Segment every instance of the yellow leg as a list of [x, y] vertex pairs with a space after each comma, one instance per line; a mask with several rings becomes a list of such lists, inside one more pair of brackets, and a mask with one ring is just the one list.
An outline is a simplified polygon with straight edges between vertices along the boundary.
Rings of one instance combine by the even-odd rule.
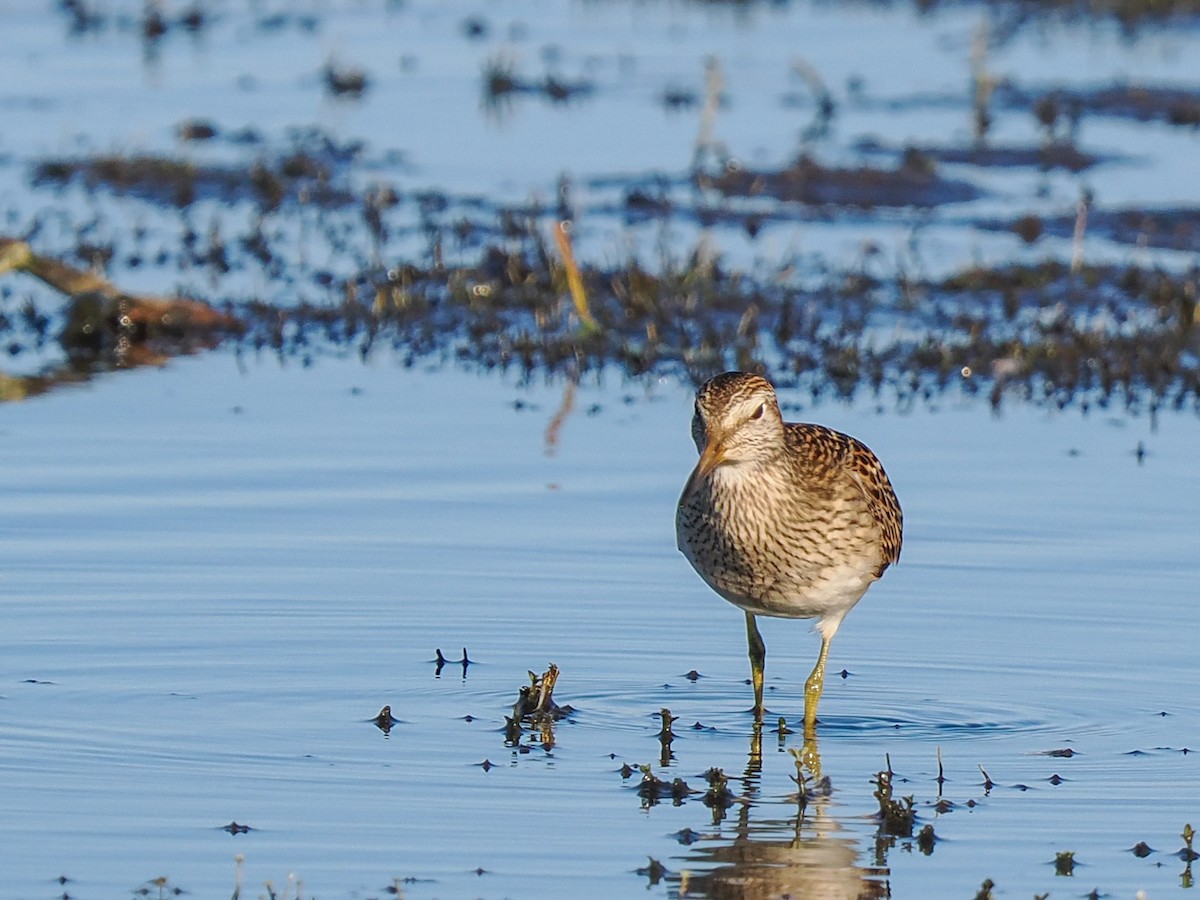
[[751, 665], [752, 681], [754, 692], [754, 712], [756, 722], [761, 722], [765, 709], [763, 702], [763, 694], [765, 659], [765, 645], [757, 627], [755, 616], [747, 611], [746, 618], [749, 657]]
[[823, 637], [819, 656], [815, 666], [805, 684], [805, 698], [804, 731], [806, 738], [811, 738], [815, 733], [816, 714], [823, 687], [826, 663], [830, 641], [828, 637]]

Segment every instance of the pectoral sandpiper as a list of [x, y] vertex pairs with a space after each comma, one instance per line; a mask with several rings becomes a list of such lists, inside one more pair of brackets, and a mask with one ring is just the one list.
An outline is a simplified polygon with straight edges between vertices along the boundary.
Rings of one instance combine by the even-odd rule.
[[756, 615], [815, 619], [822, 641], [818, 660], [805, 685], [805, 733], [813, 735], [830, 642], [846, 614], [890, 565], [898, 560], [902, 541], [902, 512], [888, 477], [872, 450], [856, 439], [820, 425], [784, 423], [773, 386], [760, 376], [735, 372], [713, 377], [697, 391], [691, 434], [701, 455], [680, 496], [676, 517], [677, 545], [710, 588], [745, 612], [756, 720], [762, 720], [765, 647], [756, 622]]

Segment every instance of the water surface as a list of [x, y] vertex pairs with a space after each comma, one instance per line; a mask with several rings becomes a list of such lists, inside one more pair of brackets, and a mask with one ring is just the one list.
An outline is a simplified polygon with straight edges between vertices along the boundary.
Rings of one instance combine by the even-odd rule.
[[[406, 896], [627, 895], [644, 892], [648, 856], [672, 873], [651, 892], [699, 891], [766, 859], [776, 887], [861, 881], [890, 885], [894, 896], [970, 896], [987, 877], [1014, 894], [1098, 887], [1114, 896], [1168, 895], [1180, 886], [1179, 833], [1195, 812], [1197, 703], [1190, 686], [1197, 490], [1191, 451], [1200, 429], [1192, 416], [1142, 420], [1010, 410], [998, 418], [977, 401], [895, 416], [870, 405], [819, 407], [815, 417], [867, 439], [887, 465], [907, 513], [903, 561], [872, 589], [837, 636], [824, 703], [818, 749], [834, 790], [797, 825], [790, 738], [764, 734], [761, 769], [750, 765], [751, 723], [742, 619], [701, 584], [672, 545], [673, 502], [695, 454], [687, 437], [690, 395], [677, 385], [583, 384], [552, 449], [545, 432], [562, 398], [562, 387], [329, 359], [308, 370], [220, 355], [132, 373], [5, 410], [2, 442], [5, 507], [0, 767], [5, 785], [5, 896], [50, 896], [66, 874], [71, 896], [114, 896], [157, 876], [202, 897], [233, 889], [233, 854], [244, 853], [248, 885], [295, 874], [315, 896], [378, 896], [399, 877]], [[817, 641], [799, 622], [765, 621], [770, 711], [796, 724]], [[558, 725], [549, 751], [527, 734], [520, 749], [504, 745], [503, 723], [527, 671], [555, 662], [563, 670], [556, 696], [579, 711]], [[886, 758], [940, 840], [927, 857], [909, 839], [879, 847], [871, 781]], [[647, 807], [622, 762], [704, 789], [702, 772], [719, 765], [746, 799], [717, 821], [698, 795]], [[671, 763], [661, 766], [658, 709], [679, 715]], [[455, 659], [464, 645], [476, 665], [434, 671], [435, 648]], [[1069, 882], [1053, 873], [1056, 852], [1074, 851], [1078, 864]], [[400, 721], [387, 737], [368, 721], [386, 703]], [[951, 811], [934, 810], [939, 747]], [[1158, 851], [1145, 860], [1126, 851], [1142, 840]], [[235, 836], [219, 829], [235, 820], [255, 829]]]
[[[198, 898], [231, 895], [241, 854], [245, 897], [274, 889], [308, 897], [818, 896], [971, 897], [991, 878], [998, 896], [1191, 896], [1181, 831], [1200, 822], [1194, 609], [1200, 566], [1200, 419], [1113, 394], [1055, 411], [1053, 383], [999, 392], [998, 410], [951, 385], [903, 406], [864, 387], [840, 404], [785, 390], [789, 409], [863, 438], [885, 462], [906, 512], [903, 557], [848, 618], [833, 646], [817, 749], [832, 791], [799, 807], [791, 736], [770, 731], [779, 716], [797, 727], [817, 642], [802, 622], [764, 621], [770, 722], [754, 741], [742, 616], [703, 586], [674, 547], [673, 507], [693, 460], [686, 362], [630, 382], [612, 367], [581, 380], [483, 369], [460, 334], [431, 339], [429, 355], [376, 348], [362, 360], [335, 341], [257, 355], [244, 343], [0, 407], [0, 897], [104, 898], [178, 889]], [[979, 265], [1068, 261], [1076, 248], [1061, 235], [1033, 242], [979, 223], [1026, 214], [1072, 217], [1085, 191], [1098, 209], [1196, 205], [1196, 128], [1088, 113], [1075, 137], [1104, 161], [1085, 172], [949, 164], [940, 168], [983, 192], [974, 202], [868, 211], [785, 205], [753, 236], [739, 219], [701, 224], [686, 203], [742, 208], [690, 186], [708, 57], [719, 60], [726, 84], [710, 150], [740, 166], [780, 167], [806, 151], [832, 166], [884, 165], [905, 146], [971, 146], [971, 43], [987, 34], [986, 72], [999, 83], [1087, 91], [1115, 82], [1196, 88], [1194, 27], [1146, 28], [1131, 36], [1111, 20], [1024, 22], [1001, 3], [918, 12], [903, 4], [356, 3], [213, 5], [204, 28], [145, 39], [142, 3], [97, 4], [98, 24], [73, 29], [70, 4], [6, 4], [10, 52], [0, 56], [2, 234], [84, 267], [110, 249], [106, 274], [126, 291], [339, 307], [347, 279], [429, 260], [429, 233], [487, 220], [502, 203], [555, 205], [567, 183], [579, 258], [594, 265], [712, 258], [770, 281], [827, 286], [848, 271], [895, 283]], [[104, 187], [36, 183], [39, 163], [111, 153], [244, 168], [278, 157], [313, 128], [338, 148], [362, 145], [332, 176], [353, 202], [328, 208], [295, 197], [276, 209], [208, 196], [182, 206]], [[63, 361], [52, 332], [35, 341], [15, 328], [27, 309], [61, 319], [62, 298], [15, 273], [0, 281], [0, 314], [14, 330], [4, 375]], [[505, 719], [527, 674], [559, 665], [558, 700], [575, 708], [546, 745], [530, 731], [506, 743]], [[1195, 251], [1119, 243], [1094, 226], [1081, 243], [1083, 259], [1187, 271]], [[499, 58], [527, 79], [587, 80], [592, 90], [562, 104], [532, 92], [489, 102], [482, 73]], [[889, 764], [918, 813], [913, 837], [881, 834], [872, 782]], [[1036, 147], [1045, 137], [1032, 111], [995, 104], [991, 143]], [[631, 183], [657, 185], [685, 214], [639, 219], [624, 207]], [[1116, 340], [1153, 314], [1119, 305], [1078, 312]], [[371, 85], [359, 100], [332, 96], [321, 73], [330, 63], [363, 69]], [[805, 66], [826, 85], [838, 109], [827, 134], [806, 136], [817, 108]], [[367, 228], [363, 200], [377, 184], [397, 191], [380, 238]], [[695, 792], [653, 802], [638, 791], [642, 766]], [[716, 766], [730, 776], [731, 805], [706, 806], [704, 772]], [[481, 246], [469, 236], [441, 247], [447, 266], [473, 265]], [[1073, 314], [1038, 294], [1023, 311], [1036, 326]], [[880, 335], [910, 327], [899, 294], [874, 327]], [[217, 126], [214, 141], [181, 141], [177, 126], [197, 119]], [[1195, 371], [1195, 344], [1183, 325], [1173, 366]], [[261, 231], [276, 256], [261, 265], [241, 242]], [[232, 262], [225, 272], [195, 255], [222, 241]], [[679, 718], [667, 754], [657, 735], [664, 706]], [[399, 720], [387, 735], [370, 722], [385, 704]], [[436, 670], [435, 651], [456, 660], [465, 646], [473, 663]], [[806, 303], [837, 305], [843, 294], [815, 289]], [[671, 109], [667, 92], [692, 92], [697, 103]], [[968, 343], [946, 311], [946, 342]]]

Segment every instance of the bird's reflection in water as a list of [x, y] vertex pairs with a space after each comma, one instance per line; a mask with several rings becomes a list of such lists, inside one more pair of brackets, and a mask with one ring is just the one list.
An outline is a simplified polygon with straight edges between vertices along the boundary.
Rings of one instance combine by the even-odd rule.
[[836, 807], [820, 777], [820, 760], [815, 738], [806, 741], [798, 756], [807, 777], [807, 800], [796, 799], [789, 815], [777, 816], [774, 811], [789, 807], [759, 802], [762, 760], [760, 727], [754, 728], [744, 778], [744, 802], [737, 804], [736, 818], [711, 839], [700, 837], [667, 876], [673, 897], [744, 898], [819, 898], [825, 900], [873, 900], [890, 896], [887, 868], [862, 866], [860, 839], [837, 822]]

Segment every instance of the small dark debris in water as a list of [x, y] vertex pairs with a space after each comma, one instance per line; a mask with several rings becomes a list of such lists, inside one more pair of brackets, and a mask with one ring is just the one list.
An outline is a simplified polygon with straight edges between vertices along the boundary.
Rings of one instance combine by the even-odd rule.
[[966, 801], [966, 806], [971, 809], [974, 809], [978, 804], [976, 800], [972, 798]]
[[1016, 783], [1012, 787], [1017, 790], [1023, 792], [1029, 791], [1030, 787], [1028, 785], [1021, 783]]
[[735, 797], [728, 787], [728, 779], [722, 769], [714, 767], [707, 770], [704, 776], [709, 786], [703, 800], [705, 805], [715, 810], [725, 810], [735, 802]]
[[481, 39], [487, 37], [490, 31], [490, 27], [486, 19], [480, 16], [468, 16], [462, 23], [461, 26], [462, 33], [469, 39]]
[[1181, 849], [1174, 855], [1186, 862], [1192, 862], [1200, 858], [1200, 854], [1190, 848], [1186, 847]]
[[672, 748], [673, 738], [669, 737], [661, 739], [659, 765], [665, 768], [669, 766], [676, 758]]
[[920, 830], [917, 837], [917, 844], [920, 852], [927, 856], [932, 854], [937, 839], [932, 824], [926, 824]]
[[476, 721], [476, 717], [469, 714], [462, 716], [462, 721], [469, 723]]
[[[408, 885], [433, 883], [433, 879], [426, 878], [422, 878], [415, 876], [405, 876], [405, 877], [395, 879], [395, 883]], [[395, 894], [399, 892], [389, 888], [389, 893]]]
[[832, 796], [832, 783], [830, 775], [824, 775], [814, 781], [810, 787], [808, 792], [809, 798], [827, 798]]
[[838, 674], [843, 680], [848, 679], [851, 674], [847, 669], [843, 668]]
[[674, 737], [672, 726], [673, 722], [677, 721], [678, 717], [671, 714], [670, 710], [666, 708], [662, 708], [658, 714], [661, 717], [662, 725], [658, 735], [661, 741], [666, 742], [673, 741]]
[[384, 705], [377, 716], [372, 719], [372, 723], [386, 735], [390, 733], [390, 731], [399, 721], [392, 716], [390, 705]]
[[559, 675], [559, 668], [551, 663], [547, 670], [540, 677], [532, 671], [528, 672], [530, 684], [520, 688], [518, 698], [513, 708], [513, 719], [518, 722], [525, 721], [535, 725], [560, 720], [575, 711], [570, 705], [561, 706], [555, 702], [552, 695]]
[[663, 780], [654, 775], [649, 765], [638, 766], [643, 775], [638, 786], [638, 793], [645, 799], [657, 799], [669, 792], [669, 784]]
[[1042, 755], [1044, 755], [1055, 758], [1070, 758], [1077, 754], [1075, 752], [1072, 748], [1066, 748], [1056, 749], [1042, 752]]
[[479, 764], [485, 773], [489, 771], [495, 765], [486, 758]]
[[1143, 442], [1139, 441], [1134, 452], [1135, 457], [1138, 465], [1142, 465], [1147, 455], [1147, 451]]
[[1145, 858], [1155, 852], [1146, 842], [1140, 841], [1129, 850], [1133, 855], [1139, 858]]
[[640, 769], [642, 776], [637, 789], [639, 795], [646, 805], [656, 805], [661, 799], [672, 798], [674, 805], [681, 805], [686, 798], [692, 792], [684, 780], [678, 777], [669, 782], [654, 775], [649, 765], [641, 765]]
[[482, 876], [487, 873], [487, 870], [482, 867], [478, 867], [472, 871], [477, 876]]
[[648, 865], [640, 868], [636, 870], [636, 874], [647, 877], [651, 886], [657, 886], [664, 878], [670, 874], [666, 867], [657, 860], [652, 857], [648, 857]]
[[983, 880], [980, 889], [975, 896], [973, 900], [994, 900], [994, 896], [991, 889], [995, 886], [995, 882], [991, 878]]
[[685, 827], [676, 833], [675, 837], [681, 845], [689, 846], [701, 838], [700, 834], [689, 827]]
[[519, 721], [509, 716], [505, 716], [505, 743], [513, 745], [517, 745], [521, 739], [522, 729]]
[[42, 685], [51, 685], [55, 684], [54, 682], [30, 678], [26, 679], [21, 682], [25, 684]]
[[1189, 823], [1184, 826], [1181, 836], [1185, 843], [1184, 847], [1175, 855], [1189, 863], [1198, 859], [1200, 855], [1195, 852], [1192, 845], [1195, 834], [1194, 830]]
[[980, 770], [984, 777], [983, 786], [986, 792], [990, 792], [994, 786], [994, 783], [982, 765], [979, 765]]
[[1047, 780], [1051, 785], [1058, 786], [1066, 780], [1057, 774], [1052, 774]]
[[177, 127], [177, 133], [180, 140], [191, 142], [201, 142], [215, 139], [219, 133], [217, 128], [211, 121], [191, 119], [181, 122]]
[[232, 821], [230, 823], [221, 827], [221, 830], [225, 831], [233, 835], [247, 833], [253, 829], [249, 826]]
[[907, 796], [898, 801], [892, 797], [892, 772], [880, 771], [872, 783], [876, 785], [874, 795], [879, 804], [879, 812], [877, 816], [881, 833], [901, 837], [911, 837], [916, 816], [913, 796]]
[[169, 895], [178, 896], [188, 893], [184, 889], [170, 885], [169, 877], [161, 876], [145, 882], [141, 887], [131, 892], [137, 896], [149, 897], [153, 895], [159, 899]]
[[194, 5], [183, 11], [180, 17], [180, 22], [187, 31], [195, 33], [203, 30], [207, 22], [207, 17], [205, 11], [198, 5]]
[[661, 103], [665, 109], [673, 111], [685, 110], [698, 106], [700, 102], [698, 94], [692, 90], [676, 86], [669, 86], [661, 93]]
[[622, 779], [627, 779], [632, 776], [634, 769], [628, 763], [624, 763], [621, 767], [619, 771]]
[[1056, 876], [1072, 876], [1074, 873], [1075, 860], [1073, 851], [1062, 851], [1056, 852], [1055, 861], [1055, 872]]
[[697, 731], [707, 730], [710, 731], [716, 731], [715, 727], [703, 725], [700, 721], [695, 721], [691, 727], [692, 730]]
[[794, 760], [796, 774], [788, 776], [798, 789], [791, 799], [796, 801], [802, 814], [809, 801], [821, 796], [828, 796], [831, 791], [831, 783], [828, 775], [818, 779], [811, 778], [809, 774], [809, 763], [805, 750], [794, 748], [787, 748]]
[[142, 35], [149, 42], [155, 41], [167, 33], [169, 26], [158, 4], [154, 3], [147, 3], [144, 12], [142, 23]]
[[463, 670], [463, 677], [466, 677], [468, 667], [475, 661], [470, 660], [466, 648], [462, 647], [462, 656], [460, 660], [448, 660], [443, 654], [439, 647], [435, 652], [435, 677], [439, 677], [443, 669], [446, 665], [460, 665]]
[[564, 102], [590, 94], [594, 89], [593, 84], [585, 79], [567, 80], [549, 73], [541, 80], [527, 80], [518, 75], [516, 65], [510, 58], [502, 55], [494, 55], [485, 62], [483, 69], [484, 93], [485, 105], [492, 110], [502, 109], [501, 101], [514, 95], [540, 95], [554, 102]]
[[351, 99], [358, 99], [365, 93], [369, 86], [369, 79], [364, 70], [354, 67], [339, 65], [330, 59], [321, 72], [322, 80], [329, 95], [336, 97], [343, 97]]
[[694, 682], [703, 677], [697, 670], [693, 669], [688, 672], [683, 676], [688, 680]]

